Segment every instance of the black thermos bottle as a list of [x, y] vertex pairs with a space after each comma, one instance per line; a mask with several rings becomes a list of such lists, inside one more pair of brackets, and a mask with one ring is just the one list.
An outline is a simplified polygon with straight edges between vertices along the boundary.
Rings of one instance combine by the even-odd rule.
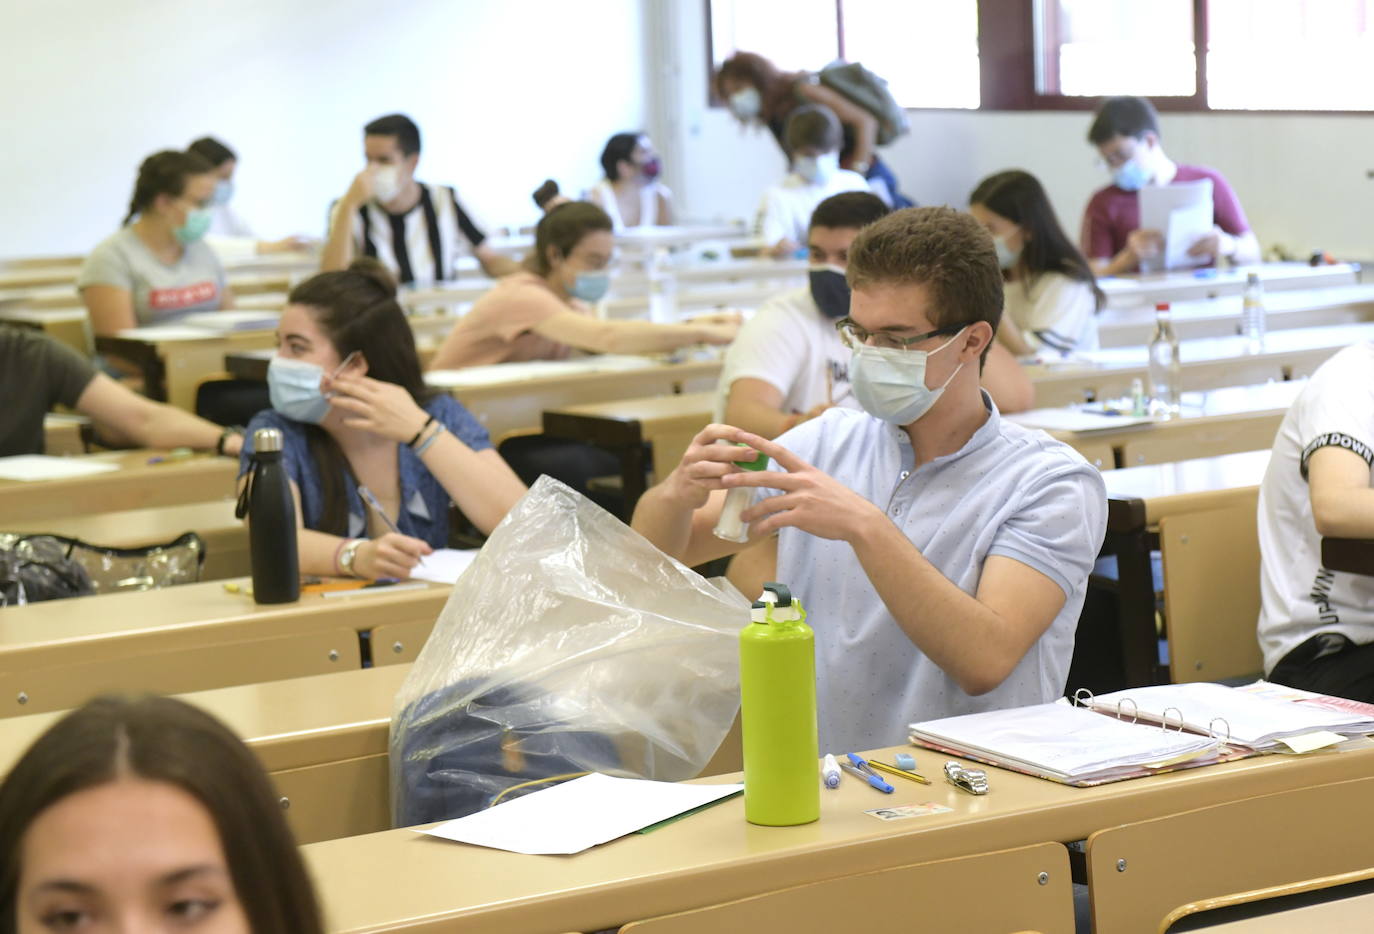
[[251, 571], [255, 603], [264, 604], [286, 603], [299, 600], [300, 582], [295, 508], [286, 473], [282, 464], [282, 435], [278, 429], [264, 428], [255, 432], [253, 462], [248, 490], [248, 515], [250, 527]]

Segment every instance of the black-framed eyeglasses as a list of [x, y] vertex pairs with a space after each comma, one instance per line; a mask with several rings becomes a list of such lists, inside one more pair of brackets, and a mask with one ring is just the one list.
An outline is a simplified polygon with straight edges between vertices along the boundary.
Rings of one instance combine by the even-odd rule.
[[907, 350], [913, 345], [937, 336], [953, 336], [967, 327], [967, 323], [949, 325], [910, 337], [904, 337], [885, 331], [870, 331], [860, 326], [851, 318], [845, 317], [836, 322], [835, 326], [845, 344], [851, 349], [856, 350], [865, 346], [872, 346], [877, 348]]

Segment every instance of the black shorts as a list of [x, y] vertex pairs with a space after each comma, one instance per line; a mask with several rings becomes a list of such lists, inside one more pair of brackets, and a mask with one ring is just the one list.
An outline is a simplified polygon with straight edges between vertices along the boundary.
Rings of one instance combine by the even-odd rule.
[[1269, 682], [1374, 704], [1374, 643], [1357, 644], [1342, 634], [1327, 632], [1313, 636], [1294, 649], [1278, 662], [1268, 676]]

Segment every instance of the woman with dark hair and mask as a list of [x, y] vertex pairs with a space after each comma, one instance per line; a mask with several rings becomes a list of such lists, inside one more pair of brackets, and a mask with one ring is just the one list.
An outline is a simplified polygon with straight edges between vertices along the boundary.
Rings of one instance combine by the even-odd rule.
[[790, 162], [794, 157], [786, 142], [787, 119], [798, 107], [810, 104], [827, 108], [835, 114], [843, 128], [843, 141], [840, 151], [840, 167], [857, 172], [868, 181], [873, 191], [894, 209], [911, 205], [911, 201], [900, 193], [898, 181], [890, 167], [879, 158], [876, 151], [879, 123], [876, 117], [835, 90], [820, 83], [816, 74], [808, 72], [783, 72], [770, 60], [755, 53], [740, 51], [733, 54], [719, 66], [714, 76], [714, 89], [736, 119], [745, 125], [765, 126]]
[[600, 161], [605, 177], [590, 189], [586, 199], [608, 213], [616, 233], [630, 227], [672, 225], [671, 192], [660, 180], [661, 162], [648, 136], [642, 133], [618, 133], [610, 138], [603, 150]]
[[213, 221], [211, 211], [217, 179], [208, 161], [193, 153], [163, 151], [148, 157], [141, 164], [129, 208], [120, 229], [96, 246], [84, 261], [77, 283], [96, 335], [111, 336], [124, 329], [167, 321], [186, 313], [232, 307], [232, 299], [220, 261], [203, 239]]
[[309, 250], [315, 243], [309, 237], [291, 236], [274, 241], [260, 240], [231, 204], [235, 191], [234, 177], [239, 157], [228, 145], [213, 137], [202, 137], [188, 145], [188, 152], [200, 156], [210, 164], [216, 177], [216, 187], [211, 201], [212, 221], [205, 240], [223, 257], [242, 258], [255, 255]]
[[603, 299], [610, 287], [609, 267], [614, 247], [612, 221], [605, 211], [588, 202], [567, 202], [551, 209], [536, 226], [535, 243], [520, 272], [503, 278], [461, 318], [438, 351], [429, 368], [437, 370], [516, 361], [566, 359], [574, 349], [587, 352], [628, 354], [663, 352], [698, 343], [729, 344], [739, 327], [739, 316], [734, 314], [703, 315], [684, 323], [664, 324], [633, 320], [601, 320], [591, 314], [591, 306]]
[[0, 786], [0, 934], [52, 931], [111, 932], [184, 930], [216, 934], [323, 934], [320, 912], [307, 872], [267, 777], [252, 753], [222, 723], [196, 708], [174, 699], [150, 696], [137, 699], [100, 697], [60, 719], [26, 751]]
[[271, 409], [260, 413], [249, 423], [242, 453], [240, 484], [246, 482], [256, 429], [275, 428], [282, 433], [283, 461], [297, 506], [300, 570], [307, 574], [405, 579], [424, 555], [449, 543], [449, 502], [453, 502], [483, 535], [491, 532], [526, 488], [495, 451], [483, 426], [452, 397], [425, 387], [412, 332], [396, 299], [396, 283], [376, 259], [359, 258], [346, 270], [320, 273], [292, 290], [278, 326], [278, 349], [268, 368]]
[[970, 194], [970, 213], [991, 233], [1006, 282], [1004, 311], [996, 339], [1017, 356], [1044, 353], [1056, 356], [1099, 349], [1096, 317], [1106, 302], [1088, 262], [1062, 230], [1042, 184], [1032, 175], [1022, 170], [1009, 170], [987, 177]]

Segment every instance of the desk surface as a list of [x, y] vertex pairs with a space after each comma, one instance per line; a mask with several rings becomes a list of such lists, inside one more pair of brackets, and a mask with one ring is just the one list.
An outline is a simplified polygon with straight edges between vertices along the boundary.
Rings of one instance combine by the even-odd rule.
[[561, 406], [547, 411], [584, 417], [627, 422], [637, 422], [648, 429], [656, 423], [686, 418], [697, 420], [703, 411], [708, 417], [714, 406], [715, 392], [700, 392]]
[[1359, 272], [1358, 265], [1345, 263], [1313, 267], [1305, 263], [1291, 262], [1273, 262], [1227, 270], [1176, 271], [1158, 275], [1140, 276], [1104, 277], [1098, 281], [1112, 307], [1117, 307], [1215, 295], [1234, 294], [1244, 289], [1248, 273], [1257, 272], [1267, 290], [1280, 290], [1356, 283]]
[[150, 459], [166, 453], [147, 450], [133, 450], [81, 456], [85, 459], [119, 464], [120, 470], [73, 478], [29, 482], [0, 480], [0, 513], [8, 524], [40, 522], [45, 519], [228, 499], [234, 497], [238, 458], [199, 455], [183, 460], [171, 460], [149, 464]]
[[1269, 449], [1168, 463], [1124, 468], [1104, 472], [1102, 476], [1107, 489], [1110, 525], [1124, 517], [1124, 507], [1142, 508], [1146, 526], [1154, 526], [1162, 516], [1220, 505], [1219, 496], [1230, 494], [1243, 494], [1253, 491], [1262, 480], [1270, 458]]
[[[877, 870], [910, 862], [914, 855], [932, 860], [1045, 842], [1079, 840], [1105, 827], [1259, 794], [1367, 776], [1374, 767], [1374, 750], [1297, 758], [1272, 756], [1083, 789], [993, 769], [990, 795], [974, 798], [942, 782], [930, 786], [906, 785], [890, 798], [847, 778], [836, 792], [822, 792], [822, 820], [790, 829], [757, 827], [744, 822], [742, 800], [733, 800], [647, 835], [632, 835], [571, 857], [533, 857], [441, 841], [404, 829], [310, 845], [303, 848], [333, 932], [358, 932], [397, 929], [492, 932], [590, 930], [846, 874]], [[952, 812], [885, 823], [863, 813], [868, 808], [927, 802], [943, 804]], [[933, 776], [947, 757], [931, 751], [914, 750], [921, 772]], [[709, 781], [738, 781], [736, 775]]]

